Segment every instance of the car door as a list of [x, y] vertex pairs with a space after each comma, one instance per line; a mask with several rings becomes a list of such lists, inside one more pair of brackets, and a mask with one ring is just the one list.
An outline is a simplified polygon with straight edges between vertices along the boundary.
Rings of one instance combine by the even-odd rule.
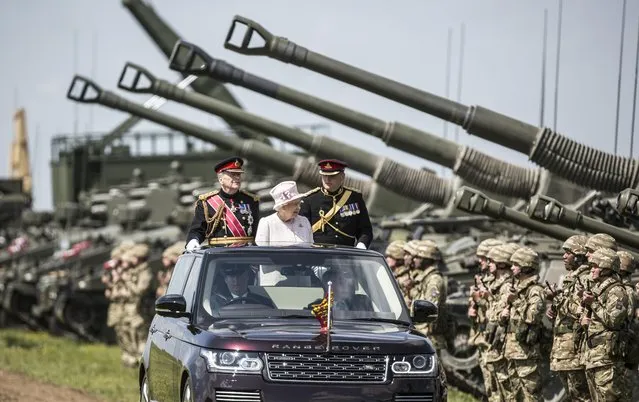
[[[174, 367], [175, 339], [171, 333], [172, 323], [181, 318], [165, 317], [156, 314], [150, 329], [152, 342], [150, 348], [148, 374], [149, 386], [153, 399], [162, 402], [166, 402], [173, 401], [174, 389], [179, 385], [178, 381], [174, 377]], [[189, 273], [194, 260], [193, 255], [184, 255], [180, 256], [174, 268], [170, 282], [167, 288], [166, 294], [182, 294]]]
[[[183, 364], [179, 357], [185, 355], [184, 348], [193, 348], [192, 341], [193, 336], [188, 328], [191, 318], [182, 317], [171, 321], [168, 329], [175, 345], [175, 349], [172, 355], [172, 374], [176, 381], [180, 380], [182, 371]], [[202, 257], [196, 257], [189, 273], [188, 278], [182, 291], [182, 294], [186, 301], [186, 310], [194, 314], [195, 310], [193, 304], [198, 286], [201, 268]], [[171, 400], [175, 401], [180, 400], [179, 382], [178, 381], [173, 389], [173, 394]]]

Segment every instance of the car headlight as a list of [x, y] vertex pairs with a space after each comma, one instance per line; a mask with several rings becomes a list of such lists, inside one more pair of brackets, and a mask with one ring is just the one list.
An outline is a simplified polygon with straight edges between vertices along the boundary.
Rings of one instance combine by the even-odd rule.
[[263, 363], [257, 352], [250, 352], [234, 351], [220, 350], [201, 350], [200, 356], [204, 358], [209, 372], [241, 373], [244, 374], [260, 374], [263, 368]]
[[437, 362], [437, 358], [436, 354], [417, 354], [419, 355], [397, 356], [395, 357], [391, 365], [391, 369], [395, 376], [406, 376], [431, 375], [436, 372]]

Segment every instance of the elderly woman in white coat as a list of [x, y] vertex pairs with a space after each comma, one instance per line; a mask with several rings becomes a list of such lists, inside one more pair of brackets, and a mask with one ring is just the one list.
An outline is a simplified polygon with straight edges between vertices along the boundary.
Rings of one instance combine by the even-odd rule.
[[255, 237], [255, 243], [259, 246], [282, 246], [298, 244], [306, 245], [310, 246], [313, 242], [313, 235], [311, 225], [307, 218], [299, 215], [301, 200], [305, 194], [299, 194], [295, 181], [285, 181], [276, 185], [270, 192], [275, 202], [273, 209], [277, 212], [267, 217], [261, 218], [258, 225]]

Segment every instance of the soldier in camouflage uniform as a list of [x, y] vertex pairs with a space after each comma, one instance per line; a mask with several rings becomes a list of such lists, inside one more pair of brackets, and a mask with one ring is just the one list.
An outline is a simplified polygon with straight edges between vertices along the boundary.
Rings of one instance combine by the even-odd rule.
[[412, 289], [414, 284], [410, 272], [410, 266], [406, 266], [404, 263], [404, 253], [403, 246], [407, 243], [402, 240], [395, 240], [388, 245], [385, 251], [385, 257], [387, 262], [393, 273], [393, 275], [398, 283], [406, 304], [411, 309], [412, 300], [410, 297], [410, 292]]
[[560, 290], [548, 289], [547, 296], [552, 303], [547, 313], [548, 318], [553, 322], [553, 343], [550, 358], [550, 369], [559, 374], [569, 401], [584, 402], [591, 400], [585, 375], [584, 366], [581, 360], [581, 346], [583, 337], [580, 324], [581, 310], [581, 295], [590, 276], [590, 268], [587, 261], [586, 252], [587, 235], [573, 235], [563, 243], [564, 254], [563, 258], [565, 267], [568, 272], [564, 279]]
[[158, 285], [156, 292], [156, 297], [159, 298], [165, 294], [172, 275], [173, 268], [176, 263], [178, 258], [182, 253], [184, 249], [184, 241], [178, 241], [164, 250], [162, 257], [162, 262], [165, 269], [158, 271], [157, 277]]
[[488, 397], [489, 401], [499, 402], [512, 400], [512, 395], [508, 393], [510, 386], [508, 371], [508, 362], [504, 356], [504, 347], [506, 328], [500, 324], [500, 314], [506, 306], [505, 297], [513, 282], [510, 258], [521, 247], [514, 243], [506, 243], [506, 244], [494, 247], [488, 252], [487, 256], [490, 272], [496, 277], [489, 287], [487, 312], [486, 310], [487, 323], [484, 337], [489, 346], [485, 354], [485, 361], [491, 383], [486, 386], [492, 391]]
[[490, 273], [487, 257], [488, 252], [494, 247], [505, 244], [501, 241], [493, 238], [488, 238], [479, 243], [476, 252], [476, 256], [480, 265], [480, 274], [476, 275], [475, 284], [471, 289], [471, 296], [469, 299], [469, 306], [468, 315], [472, 325], [469, 336], [468, 344], [476, 346], [479, 354], [479, 364], [484, 380], [486, 396], [492, 393], [490, 386], [493, 382], [490, 377], [490, 372], [486, 369], [485, 353], [489, 345], [485, 340], [484, 333], [487, 321], [486, 315], [488, 304], [488, 297], [489, 292], [488, 288], [494, 280], [494, 275]]
[[[417, 299], [429, 301], [438, 307], [438, 315], [437, 320], [433, 323], [417, 324], [415, 328], [429, 337], [439, 357], [441, 357], [440, 350], [446, 346], [445, 334], [447, 317], [446, 310], [447, 284], [439, 269], [443, 261], [441, 252], [434, 241], [428, 240], [420, 240], [415, 252], [416, 257], [414, 259], [416, 266], [422, 267], [415, 277], [414, 280], [417, 285], [417, 296], [413, 300]], [[445, 373], [442, 366], [440, 370], [440, 379], [442, 383], [442, 401], [447, 401], [447, 382]]]
[[113, 328], [115, 332], [117, 341], [122, 353], [121, 358], [122, 364], [128, 367], [133, 367], [136, 361], [135, 357], [130, 356], [127, 351], [127, 345], [130, 344], [127, 318], [125, 309], [127, 302], [127, 286], [123, 278], [129, 267], [129, 263], [125, 255], [136, 245], [132, 242], [124, 242], [112, 251], [112, 257], [111, 280], [105, 293], [109, 302], [109, 308], [107, 316], [107, 325]]
[[423, 259], [419, 257], [417, 251], [422, 243], [422, 240], [411, 240], [402, 246], [404, 253], [404, 266], [409, 267], [409, 275], [412, 282], [412, 286], [407, 297], [411, 302], [419, 298], [419, 287], [420, 273], [424, 270]]
[[125, 310], [128, 336], [126, 348], [128, 356], [135, 356], [135, 364], [143, 352], [146, 340], [150, 322], [149, 312], [143, 302], [145, 297], [151, 289], [153, 275], [147, 261], [149, 254], [149, 247], [145, 244], [138, 244], [130, 250], [124, 256], [130, 265], [130, 268], [122, 275], [127, 288]]
[[[632, 275], [636, 268], [634, 256], [630, 253], [620, 249], [617, 253], [620, 260], [620, 278], [626, 290], [629, 302], [629, 311], [628, 320], [631, 329], [635, 331], [639, 328], [639, 323], [636, 316], [636, 313], [639, 302], [636, 292], [631, 280]], [[639, 373], [637, 365], [633, 365], [626, 363], [626, 383], [630, 387], [628, 395], [632, 401], [639, 398]]]
[[545, 292], [539, 282], [539, 255], [532, 248], [522, 247], [513, 253], [510, 259], [511, 263], [511, 270], [515, 278], [514, 293], [510, 290], [505, 296], [505, 304], [510, 306], [504, 308], [500, 315], [501, 323], [507, 327], [504, 350], [504, 356], [508, 363], [508, 374], [510, 378], [510, 389], [506, 391], [517, 401], [532, 402], [538, 402], [542, 400], [540, 392], [541, 386], [539, 367], [539, 361], [541, 357], [539, 346], [541, 332], [543, 328], [542, 320], [545, 312]]
[[586, 341], [584, 345], [583, 360], [585, 364], [586, 376], [591, 396], [594, 401], [622, 401], [629, 400], [628, 389], [626, 382], [626, 369], [618, 347], [619, 341], [619, 331], [627, 322], [629, 302], [626, 291], [619, 277], [619, 258], [614, 250], [607, 248], [601, 248], [589, 254], [589, 262], [593, 284], [591, 289], [583, 292], [582, 301], [586, 310], [582, 316], [581, 323], [586, 331]]

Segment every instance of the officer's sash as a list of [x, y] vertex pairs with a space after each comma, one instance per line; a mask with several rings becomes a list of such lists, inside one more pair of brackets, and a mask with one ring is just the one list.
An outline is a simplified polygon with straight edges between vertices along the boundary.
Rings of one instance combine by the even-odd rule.
[[220, 208], [224, 208], [224, 216], [226, 225], [229, 229], [234, 237], [246, 237], [247, 235], [245, 230], [243, 226], [237, 217], [227, 206], [219, 195], [215, 195], [208, 198], [207, 202], [216, 212]]
[[319, 230], [323, 227], [323, 225], [331, 219], [345, 204], [352, 193], [352, 190], [345, 190], [343, 194], [337, 203], [326, 213], [322, 216], [321, 214], [319, 221], [313, 224], [312, 229], [313, 233]]

